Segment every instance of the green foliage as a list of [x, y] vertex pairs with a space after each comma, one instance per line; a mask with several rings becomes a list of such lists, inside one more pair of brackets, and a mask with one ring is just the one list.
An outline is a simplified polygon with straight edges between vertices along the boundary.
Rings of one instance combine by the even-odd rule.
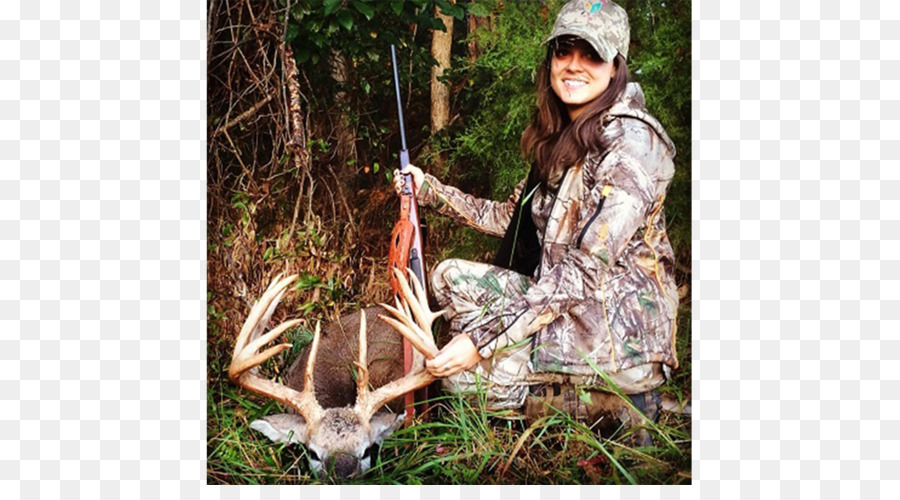
[[240, 220], [244, 231], [249, 230], [251, 224], [251, 220], [256, 211], [256, 207], [247, 194], [243, 192], [235, 192], [232, 197], [232, 207], [238, 210], [240, 214]]
[[290, 350], [289, 357], [293, 359], [300, 355], [303, 349], [312, 342], [314, 336], [313, 332], [306, 328], [297, 327], [284, 334], [293, 347]]
[[486, 17], [490, 15], [494, 7], [494, 2], [491, 0], [474, 0], [470, 3], [465, 4], [469, 14], [478, 17]]
[[[518, 149], [521, 135], [530, 120], [535, 104], [535, 72], [543, 57], [546, 49], [542, 42], [551, 29], [554, 18], [548, 15], [548, 10], [557, 10], [563, 3], [558, 0], [550, 0], [544, 3], [533, 1], [507, 2], [500, 16], [496, 16], [493, 29], [481, 29], [469, 35], [470, 40], [476, 42], [483, 52], [473, 63], [461, 56], [454, 60], [453, 79], [463, 81], [466, 91], [459, 95], [459, 106], [465, 110], [462, 128], [452, 139], [451, 177], [465, 187], [490, 186], [490, 191], [472, 189], [480, 195], [500, 199], [505, 198], [527, 173], [528, 166], [522, 159]], [[472, 10], [483, 13], [496, 8], [495, 2], [483, 1], [473, 5]]]
[[[397, 165], [400, 142], [390, 45], [396, 45], [408, 143], [413, 148], [425, 142], [429, 136], [430, 69], [436, 63], [430, 54], [431, 30], [447, 30], [442, 22], [433, 16], [435, 7], [459, 20], [465, 16], [465, 9], [447, 0], [386, 1], [382, 0], [292, 0], [287, 22], [286, 39], [294, 50], [294, 54], [311, 90], [304, 110], [324, 121], [332, 124], [341, 119], [355, 132], [358, 161], [348, 165], [337, 165], [336, 169], [350, 169], [356, 174], [376, 173], [380, 170], [391, 170]], [[333, 63], [338, 56], [345, 62], [346, 81], [335, 81]], [[314, 157], [314, 161], [329, 160], [333, 144], [325, 144]], [[383, 182], [380, 175], [357, 177], [363, 188], [370, 188], [374, 182]], [[391, 169], [375, 169], [376, 162], [379, 166], [390, 165]], [[278, 0], [281, 6], [287, 7], [289, 0]], [[338, 92], [343, 93], [343, 101], [335, 98]]]
[[[442, 25], [434, 20], [430, 10], [426, 9], [431, 3], [426, 1], [413, 2], [370, 0], [300, 0], [290, 2], [290, 10], [287, 22], [286, 41], [294, 46], [298, 63], [303, 64], [311, 61], [314, 65], [327, 58], [331, 50], [338, 49], [351, 56], [366, 55], [376, 44], [372, 40], [385, 33], [389, 39], [399, 40], [403, 23], [391, 30], [384, 21], [415, 23], [422, 23], [424, 27], [441, 29]], [[288, 7], [288, 0], [278, 0], [282, 7]]]

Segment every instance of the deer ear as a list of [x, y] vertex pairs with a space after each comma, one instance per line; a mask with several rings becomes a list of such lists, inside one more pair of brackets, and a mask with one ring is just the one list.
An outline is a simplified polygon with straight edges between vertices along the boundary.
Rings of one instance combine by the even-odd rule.
[[374, 444], [379, 443], [398, 428], [403, 421], [405, 415], [402, 413], [396, 414], [385, 412], [379, 412], [374, 415], [370, 422], [370, 442]]
[[276, 414], [263, 417], [250, 423], [251, 428], [260, 432], [270, 439], [275, 442], [306, 443], [308, 438], [307, 424], [302, 416], [294, 414]]

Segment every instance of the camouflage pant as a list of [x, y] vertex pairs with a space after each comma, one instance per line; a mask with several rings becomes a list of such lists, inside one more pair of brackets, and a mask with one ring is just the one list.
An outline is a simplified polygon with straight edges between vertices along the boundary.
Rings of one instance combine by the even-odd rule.
[[[458, 259], [449, 259], [440, 263], [431, 273], [431, 288], [439, 305], [447, 310], [446, 319], [450, 321], [451, 332], [456, 335], [467, 331], [467, 326], [474, 321], [481, 321], [513, 296], [524, 293], [532, 283], [531, 278], [497, 266]], [[531, 360], [533, 345], [530, 338], [519, 344], [496, 350], [492, 357], [483, 360], [474, 367], [442, 380], [443, 387], [449, 392], [472, 392], [481, 389], [486, 390], [487, 406], [492, 409], [513, 409], [522, 407], [529, 392], [529, 385], [545, 382], [575, 383], [587, 386], [605, 386], [601, 376], [571, 378], [563, 374], [535, 373]], [[608, 375], [625, 393], [634, 394], [641, 393], [655, 388], [662, 384], [664, 377], [659, 363], [650, 363]]]

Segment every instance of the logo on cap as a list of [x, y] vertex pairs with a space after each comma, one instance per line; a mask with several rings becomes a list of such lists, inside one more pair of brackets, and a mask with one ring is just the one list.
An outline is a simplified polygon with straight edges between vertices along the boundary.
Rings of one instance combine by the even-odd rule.
[[592, 17], [594, 14], [599, 13], [603, 6], [603, 1], [589, 2], [585, 1], [583, 5], [584, 10], [584, 14]]

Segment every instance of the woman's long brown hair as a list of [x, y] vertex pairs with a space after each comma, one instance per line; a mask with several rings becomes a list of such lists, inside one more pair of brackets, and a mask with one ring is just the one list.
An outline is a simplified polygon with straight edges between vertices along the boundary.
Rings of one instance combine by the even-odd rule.
[[589, 153], [601, 153], [603, 149], [601, 143], [601, 117], [624, 91], [629, 80], [626, 60], [621, 54], [617, 54], [614, 60], [616, 71], [606, 90], [585, 108], [575, 121], [570, 120], [566, 106], [553, 91], [550, 80], [550, 68], [556, 45], [555, 41], [550, 44], [544, 61], [537, 73], [537, 109], [530, 124], [523, 133], [520, 144], [521, 152], [526, 161], [533, 161], [539, 180], [553, 187], [557, 186], [566, 168], [574, 164]]

